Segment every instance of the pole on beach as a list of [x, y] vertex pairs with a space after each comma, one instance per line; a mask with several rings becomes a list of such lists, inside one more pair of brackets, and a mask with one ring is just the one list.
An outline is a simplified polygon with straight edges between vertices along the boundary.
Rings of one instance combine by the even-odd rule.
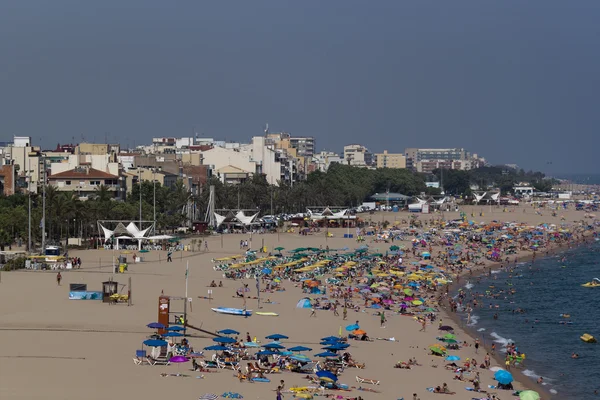
[[221, 248], [223, 248], [223, 234], [220, 235], [221, 244]]
[[128, 279], [128, 289], [129, 287], [128, 294], [128, 306], [131, 306], [132, 304], [132, 282], [131, 275]]
[[189, 261], [187, 261], [186, 264], [185, 282], [185, 295], [186, 301], [187, 303], [188, 293], [188, 285], [189, 267]]

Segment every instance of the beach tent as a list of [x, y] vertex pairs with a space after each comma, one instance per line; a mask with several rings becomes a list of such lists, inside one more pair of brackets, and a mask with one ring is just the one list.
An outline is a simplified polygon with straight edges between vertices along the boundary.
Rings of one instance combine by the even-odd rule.
[[309, 298], [304, 298], [297, 302], [296, 308], [311, 308], [312, 306], [311, 299]]

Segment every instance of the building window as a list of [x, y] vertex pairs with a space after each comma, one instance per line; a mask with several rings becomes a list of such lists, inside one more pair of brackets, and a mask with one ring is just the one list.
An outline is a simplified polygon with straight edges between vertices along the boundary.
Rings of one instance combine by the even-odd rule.
[[65, 185], [69, 186], [70, 184], [71, 186], [71, 182], [72, 181], [69, 180], [65, 181]]

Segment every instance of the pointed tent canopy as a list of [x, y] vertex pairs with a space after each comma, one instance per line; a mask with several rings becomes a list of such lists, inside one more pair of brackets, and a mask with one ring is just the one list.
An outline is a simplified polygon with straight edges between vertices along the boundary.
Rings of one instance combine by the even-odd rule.
[[104, 234], [105, 240], [107, 240], [111, 238], [113, 235], [114, 233], [115, 232], [106, 228], [101, 224], [99, 224]]
[[226, 216], [219, 215], [218, 213], [214, 212], [215, 220], [217, 228], [218, 227], [225, 221], [226, 217]]
[[245, 216], [243, 212], [241, 211], [239, 211], [235, 216], [236, 219], [244, 225], [250, 225], [256, 217], [259, 214], [257, 213], [251, 216]]

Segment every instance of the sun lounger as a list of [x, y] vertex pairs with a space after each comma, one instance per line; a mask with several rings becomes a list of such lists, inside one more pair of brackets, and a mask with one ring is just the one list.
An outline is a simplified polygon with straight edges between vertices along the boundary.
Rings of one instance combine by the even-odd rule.
[[379, 380], [364, 378], [357, 376], [356, 377], [356, 381], [359, 383], [366, 383], [375, 385], [379, 385], [380, 383], [380, 381]]
[[153, 366], [158, 365], [170, 365], [170, 362], [168, 358], [164, 357], [153, 358], [151, 357], [147, 357], [146, 360], [149, 364]]
[[232, 362], [228, 362], [217, 360], [217, 364], [218, 368], [223, 369], [230, 369], [236, 371], [242, 370], [241, 369], [241, 365], [240, 367], [239, 363]]
[[217, 362], [209, 360], [201, 360], [199, 363], [200, 366], [204, 368], [219, 368]]

